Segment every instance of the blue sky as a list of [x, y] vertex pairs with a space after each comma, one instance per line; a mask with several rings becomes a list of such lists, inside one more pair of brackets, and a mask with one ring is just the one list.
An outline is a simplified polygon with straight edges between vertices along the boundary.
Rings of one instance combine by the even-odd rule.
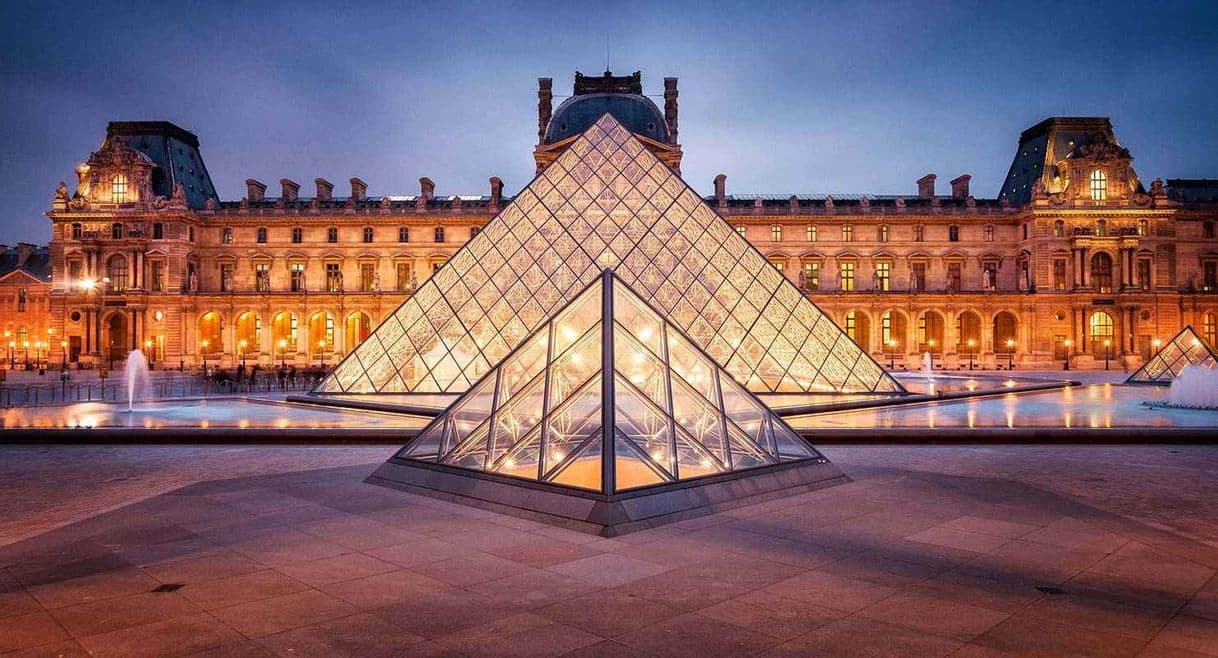
[[600, 73], [608, 59], [615, 72], [643, 71], [645, 92], [660, 95], [664, 75], [679, 75], [684, 178], [708, 194], [714, 174], [727, 173], [729, 192], [911, 193], [919, 176], [936, 171], [943, 191], [949, 179], [969, 171], [976, 196], [995, 196], [1021, 131], [1049, 115], [1110, 115], [1141, 177], [1218, 177], [1218, 84], [1218, 2], [915, 2], [474, 2], [382, 3], [294, 2], [33, 2], [9, 0], [0, 6], [0, 196], [0, 242], [47, 241], [50, 223], [43, 216], [59, 180], [73, 181], [72, 168], [98, 147], [109, 120], [168, 119], [198, 134], [207, 166], [224, 200], [239, 199], [250, 176], [276, 189], [279, 178], [293, 178], [308, 192], [315, 177], [329, 178], [343, 195], [350, 176], [366, 179], [370, 194], [414, 194], [420, 175], [436, 180], [438, 194], [485, 193], [490, 175], [502, 177], [510, 194], [530, 181], [536, 130], [536, 77], [554, 77], [556, 94], [569, 95], [574, 72]]

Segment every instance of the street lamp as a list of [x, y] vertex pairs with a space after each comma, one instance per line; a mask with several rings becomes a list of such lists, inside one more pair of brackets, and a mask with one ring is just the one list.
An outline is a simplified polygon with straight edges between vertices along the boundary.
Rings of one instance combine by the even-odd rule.
[[324, 339], [318, 341], [319, 354], [320, 362], [320, 366], [324, 371], [325, 365], [325, 352], [326, 342]]
[[933, 355], [936, 342], [935, 339], [931, 338], [927, 342], [929, 348], [927, 354], [930, 359], [930, 367], [932, 371], [934, 368]]
[[43, 345], [43, 341], [35, 341], [35, 367], [41, 367]]
[[54, 333], [54, 328], [49, 326], [46, 330], [47, 337], [45, 359], [46, 365], [42, 367], [49, 367], [52, 345], [52, 337]]
[[281, 368], [286, 368], [286, 354], [288, 343], [287, 339], [280, 339], [278, 343], [279, 348], [281, 353]]
[[1111, 339], [1104, 339], [1105, 355], [1105, 370], [1110, 370], [1111, 346]]
[[1008, 349], [1008, 370], [1013, 370], [1013, 358], [1015, 342], [1014, 338], [1008, 338], [1006, 341], [1006, 345]]
[[241, 366], [244, 371], [246, 364], [246, 350], [248, 343], [244, 338], [238, 342], [238, 347], [240, 355], [241, 361]]
[[889, 348], [890, 366], [890, 370], [895, 369], [895, 354], [897, 343], [894, 339], [891, 339], [886, 343]]
[[15, 368], [15, 349], [16, 345], [15, 341], [10, 340], [8, 343], [8, 352], [9, 368], [10, 370]]
[[1066, 339], [1063, 343], [1065, 350], [1065, 361], [1063, 369], [1067, 371], [1070, 370], [1070, 354], [1072, 342], [1070, 339]]
[[203, 339], [200, 344], [202, 349], [201, 350], [202, 366], [205, 373], [206, 373], [207, 363], [206, 364], [207, 357], [207, 353], [210, 342], [208, 339]]
[[28, 353], [30, 346], [30, 342], [27, 340], [23, 342], [24, 357], [23, 360], [26, 368], [28, 371], [29, 365]]
[[969, 369], [971, 372], [974, 368], [974, 363], [973, 363], [975, 351], [975, 347], [976, 341], [973, 339], [969, 339], [967, 343], [969, 347]]
[[61, 370], [67, 371], [66, 364], [66, 360], [68, 344], [68, 341], [64, 340], [60, 340], [61, 354]]

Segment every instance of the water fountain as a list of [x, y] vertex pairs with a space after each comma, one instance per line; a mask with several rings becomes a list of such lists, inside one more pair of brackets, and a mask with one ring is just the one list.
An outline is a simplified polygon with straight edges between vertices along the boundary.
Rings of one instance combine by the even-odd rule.
[[934, 378], [933, 365], [933, 359], [930, 352], [925, 352], [922, 361], [922, 372], [929, 381]]
[[128, 403], [127, 411], [131, 413], [134, 409], [134, 402], [144, 396], [148, 391], [150, 384], [148, 361], [142, 350], [136, 349], [128, 354], [124, 370], [127, 389]]
[[1218, 368], [1211, 368], [1201, 364], [1191, 364], [1185, 366], [1170, 384], [1168, 400], [1163, 406], [1192, 409], [1218, 410]]

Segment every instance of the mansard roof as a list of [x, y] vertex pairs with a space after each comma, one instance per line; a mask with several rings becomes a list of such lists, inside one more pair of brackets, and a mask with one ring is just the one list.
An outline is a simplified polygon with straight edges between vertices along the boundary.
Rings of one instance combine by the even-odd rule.
[[1166, 189], [1169, 197], [1183, 202], [1218, 202], [1218, 179], [1167, 179], [1166, 184]]
[[213, 183], [201, 156], [198, 138], [192, 133], [168, 121], [116, 121], [108, 123], [106, 139], [118, 139], [149, 158], [156, 166], [152, 173], [152, 190], [155, 195], [167, 198], [172, 197], [174, 184], [178, 182], [182, 184], [188, 206], [194, 209], [203, 209], [208, 199], [219, 200]]
[[0, 252], [0, 278], [4, 278], [15, 272], [22, 272], [40, 281], [50, 282], [52, 277], [52, 270], [51, 255], [48, 246], [37, 246], [23, 256], [19, 248], [10, 248]]

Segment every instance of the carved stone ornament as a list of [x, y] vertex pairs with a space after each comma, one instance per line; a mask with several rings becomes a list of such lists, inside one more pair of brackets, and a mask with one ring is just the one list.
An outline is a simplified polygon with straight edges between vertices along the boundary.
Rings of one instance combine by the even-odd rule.
[[177, 202], [185, 202], [185, 193], [184, 188], [181, 182], [179, 180], [173, 184], [171, 200]]
[[319, 211], [319, 201], [315, 196], [310, 202], [310, 211], [315, 213]]
[[1128, 150], [1112, 142], [1106, 133], [1097, 131], [1089, 136], [1087, 142], [1079, 146], [1074, 153], [1074, 157], [1089, 158], [1100, 160], [1123, 159], [1131, 158]]
[[1042, 179], [1038, 177], [1033, 181], [1031, 191], [1032, 199], [1045, 198], [1046, 194], [1046, 191], [1044, 183]]
[[167, 199], [162, 196], [155, 196], [149, 203], [149, 207], [153, 210], [157, 211], [164, 210], [170, 205]]
[[380, 209], [390, 209], [390, 200], [388, 195], [383, 195], [380, 200]]
[[239, 206], [242, 211], [245, 211], [249, 209], [249, 201], [248, 197], [243, 197], [240, 202]]
[[1152, 196], [1144, 193], [1136, 193], [1131, 198], [1131, 204], [1135, 206], [1143, 207], [1151, 205], [1152, 200]]
[[1050, 204], [1058, 207], [1067, 205], [1068, 201], [1065, 194], [1061, 193], [1055, 193], [1050, 195], [1049, 195], [1048, 199]]
[[835, 208], [833, 197], [830, 195], [826, 196], [824, 205], [826, 212], [833, 213]]
[[896, 208], [900, 210], [904, 210], [906, 206], [905, 198], [901, 197], [897, 197], [895, 201]]
[[204, 207], [205, 210], [210, 212], [214, 211], [216, 207], [216, 203], [214, 198], [209, 197], [205, 202]]
[[868, 196], [865, 195], [860, 198], [860, 208], [864, 211], [870, 210], [870, 201]]
[[1157, 178], [1152, 181], [1150, 188], [1150, 194], [1154, 197], [1165, 197], [1166, 195], [1164, 184], [1161, 178]]
[[60, 200], [67, 200], [69, 197], [69, 190], [65, 182], [61, 181], [58, 185], [55, 192], [55, 199]]
[[83, 211], [89, 209], [89, 202], [87, 198], [83, 197], [77, 197], [69, 200], [69, 209], [75, 211]]

